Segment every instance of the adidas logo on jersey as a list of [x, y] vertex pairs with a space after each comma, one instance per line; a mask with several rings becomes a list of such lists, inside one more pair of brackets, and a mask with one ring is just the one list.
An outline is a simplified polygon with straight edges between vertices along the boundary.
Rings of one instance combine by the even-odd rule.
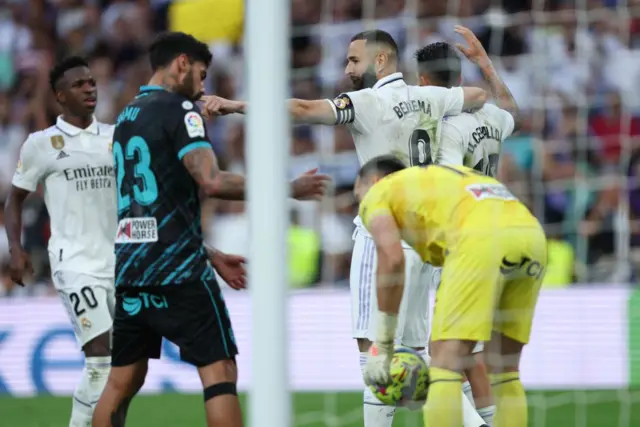
[[60, 152], [57, 157], [57, 161], [58, 160], [69, 157], [70, 156], [63, 151], [60, 151]]

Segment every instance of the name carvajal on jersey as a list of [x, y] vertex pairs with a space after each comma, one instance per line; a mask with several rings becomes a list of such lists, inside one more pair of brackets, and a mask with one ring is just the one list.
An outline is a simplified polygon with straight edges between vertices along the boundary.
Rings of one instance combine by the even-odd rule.
[[467, 150], [468, 154], [473, 154], [476, 148], [483, 140], [488, 139], [494, 140], [499, 142], [502, 141], [502, 132], [497, 128], [490, 126], [485, 125], [476, 128], [472, 135], [473, 143], [469, 143]]
[[141, 243], [158, 242], [158, 231], [157, 222], [155, 217], [145, 217], [143, 218], [124, 218], [119, 222], [116, 236], [115, 243]]
[[67, 168], [62, 171], [67, 182], [74, 182], [77, 191], [82, 191], [109, 188], [113, 188], [115, 174], [113, 165], [107, 165], [97, 166], [85, 165], [87, 166], [76, 168]]

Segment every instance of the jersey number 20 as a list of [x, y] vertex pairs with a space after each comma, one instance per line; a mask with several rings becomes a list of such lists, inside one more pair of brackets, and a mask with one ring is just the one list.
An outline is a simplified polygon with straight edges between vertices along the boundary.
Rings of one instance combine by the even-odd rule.
[[426, 130], [422, 129], [417, 129], [412, 132], [409, 143], [409, 157], [411, 166], [426, 166], [432, 163], [431, 154], [430, 138]]
[[125, 177], [125, 160], [136, 162], [133, 169], [135, 182], [132, 186], [133, 190], [133, 198], [137, 204], [145, 206], [152, 204], [157, 200], [158, 194], [158, 188], [156, 178], [150, 167], [151, 156], [148, 145], [142, 137], [134, 136], [123, 146], [117, 141], [113, 143], [113, 153], [116, 166], [118, 194], [118, 210], [121, 211], [128, 209], [131, 204], [131, 196], [130, 191], [123, 191], [123, 184]]

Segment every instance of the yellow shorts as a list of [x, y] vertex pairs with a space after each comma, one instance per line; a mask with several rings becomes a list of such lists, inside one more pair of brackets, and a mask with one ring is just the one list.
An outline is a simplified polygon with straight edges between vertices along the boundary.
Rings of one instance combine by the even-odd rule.
[[539, 225], [520, 227], [505, 227], [490, 229], [479, 227], [463, 232], [450, 247], [443, 266], [440, 285], [437, 291], [431, 338], [434, 341], [455, 339], [459, 340], [480, 341], [490, 341], [492, 329], [526, 345], [529, 341], [534, 312], [547, 262], [547, 248], [545, 233]]

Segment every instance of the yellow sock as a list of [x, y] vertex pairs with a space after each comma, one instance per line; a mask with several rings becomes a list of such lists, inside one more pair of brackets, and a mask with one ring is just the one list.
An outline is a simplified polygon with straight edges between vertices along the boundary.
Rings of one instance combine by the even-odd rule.
[[509, 373], [494, 374], [490, 375], [496, 408], [494, 419], [494, 427], [520, 427], [527, 426], [528, 416], [527, 398], [522, 384], [519, 377], [519, 372], [507, 372]]
[[462, 404], [461, 398], [462, 392], [462, 375], [458, 373], [451, 371], [434, 367], [429, 368], [430, 384], [428, 398], [424, 410], [424, 416], [425, 426], [430, 427], [459, 427], [463, 425]]

